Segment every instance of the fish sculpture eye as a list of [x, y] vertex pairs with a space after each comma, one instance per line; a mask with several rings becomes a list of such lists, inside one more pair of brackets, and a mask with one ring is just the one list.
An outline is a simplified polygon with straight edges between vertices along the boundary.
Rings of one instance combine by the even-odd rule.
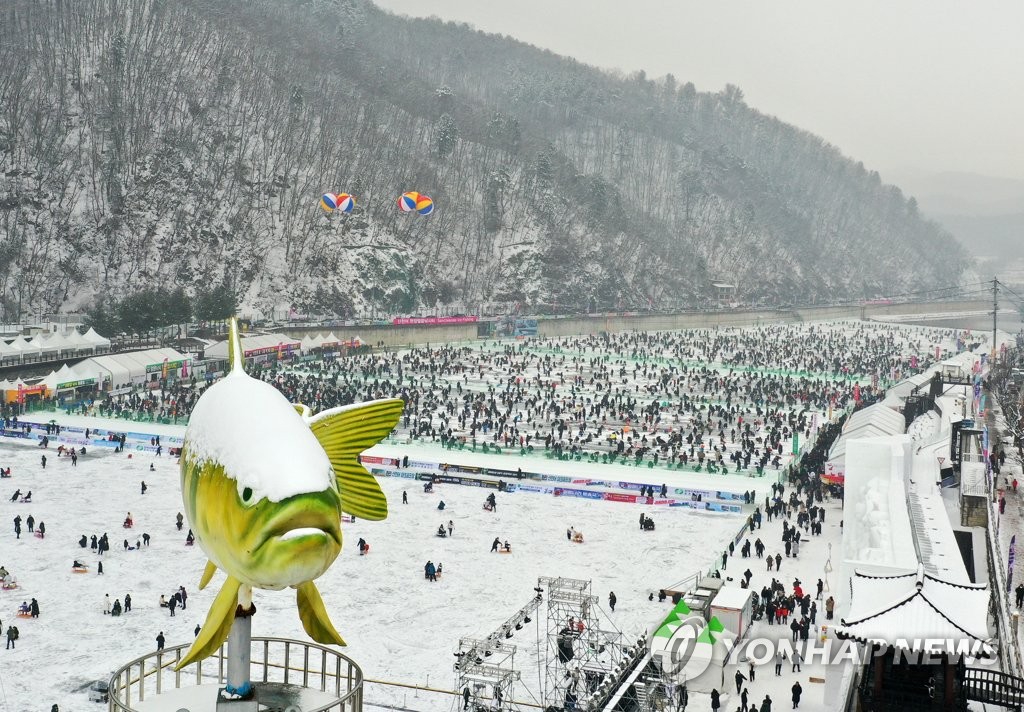
[[243, 488], [242, 496], [243, 502], [247, 504], [251, 502], [253, 496], [253, 492], [251, 488], [247, 487]]

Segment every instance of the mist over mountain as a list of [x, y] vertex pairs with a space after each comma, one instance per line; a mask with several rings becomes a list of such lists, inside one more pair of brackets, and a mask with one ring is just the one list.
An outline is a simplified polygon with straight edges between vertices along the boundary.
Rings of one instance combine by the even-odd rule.
[[[16, 320], [21, 314], [92, 307], [147, 290], [182, 290], [192, 298], [214, 288], [232, 292], [248, 308], [288, 307], [340, 315], [372, 308], [393, 312], [494, 301], [574, 309], [699, 306], [712, 298], [716, 279], [736, 284], [742, 301], [776, 303], [870, 297], [956, 283], [970, 260], [949, 232], [922, 216], [918, 203], [824, 140], [749, 107], [738, 87], [702, 94], [682, 77], [615, 76], [505, 37], [481, 33], [465, 25], [396, 17], [363, 0], [76, 0], [8, 0], [0, 12], [0, 320]], [[430, 195], [438, 208], [429, 217], [399, 212], [395, 198], [410, 189]], [[351, 193], [358, 201], [353, 215], [326, 214], [317, 204], [326, 191]]]

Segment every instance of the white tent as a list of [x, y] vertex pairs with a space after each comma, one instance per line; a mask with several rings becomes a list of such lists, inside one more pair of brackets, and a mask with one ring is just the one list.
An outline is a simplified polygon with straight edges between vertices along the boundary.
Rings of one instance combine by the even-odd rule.
[[313, 350], [321, 348], [321, 339], [319, 334], [315, 337], [308, 335], [301, 340], [301, 351], [304, 353], [308, 353]]
[[64, 363], [58, 371], [51, 372], [48, 376], [43, 379], [49, 390], [54, 392], [62, 390], [68, 390], [93, 383], [97, 382], [97, 376], [80, 372], [75, 368], [70, 367]]
[[843, 432], [830, 450], [826, 469], [829, 474], [842, 474], [845, 469], [846, 455], [848, 443], [854, 439], [898, 435], [905, 433], [905, 420], [903, 416], [882, 403], [877, 403], [852, 414], [844, 425]]
[[107, 381], [114, 389], [141, 382], [154, 377], [161, 377], [165, 366], [169, 372], [179, 369], [182, 365], [191, 363], [192, 357], [169, 348], [129, 352], [123, 352], [92, 357], [75, 366], [75, 372], [83, 377], [96, 377], [98, 382]]
[[18, 336], [9, 346], [20, 351], [24, 360], [37, 360], [41, 352], [39, 345], [29, 342], [22, 336]]
[[112, 342], [107, 338], [100, 335], [91, 327], [82, 335], [82, 339], [94, 344], [96, 353], [109, 351]]
[[95, 352], [96, 344], [86, 338], [76, 330], [73, 329], [63, 336], [67, 344], [67, 348], [77, 354], [84, 352], [89, 353]]
[[33, 337], [31, 343], [39, 349], [39, 354], [43, 360], [50, 360], [54, 358], [59, 354], [61, 347], [61, 340], [56, 337], [56, 335], [50, 332], [44, 332]]
[[18, 363], [21, 359], [21, 351], [11, 346], [4, 340], [0, 339], [0, 363]]
[[[301, 349], [302, 342], [282, 334], [270, 333], [272, 334], [243, 335], [241, 341], [245, 358], [250, 358], [256, 356], [275, 353], [281, 350], [287, 352]], [[206, 358], [224, 360], [228, 359], [228, 341], [221, 341], [209, 347], [205, 352]]]
[[51, 332], [46, 340], [44, 350], [56, 349], [60, 353], [68, 351], [73, 351], [73, 347], [68, 339], [61, 332]]

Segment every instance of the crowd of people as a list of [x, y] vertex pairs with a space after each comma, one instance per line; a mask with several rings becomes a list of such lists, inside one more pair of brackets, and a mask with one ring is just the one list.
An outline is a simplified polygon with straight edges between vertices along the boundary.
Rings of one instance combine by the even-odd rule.
[[[543, 452], [559, 458], [591, 458], [716, 471], [779, 468], [788, 462], [788, 442], [796, 432], [809, 436], [821, 414], [845, 408], [854, 398], [853, 383], [862, 382], [862, 397], [869, 398], [887, 382], [915, 373], [934, 361], [937, 346], [948, 344], [951, 332], [935, 329], [851, 322], [842, 326], [806, 324], [661, 332], [637, 332], [467, 345], [424, 346], [400, 351], [375, 351], [303, 362], [269, 362], [250, 367], [253, 374], [278, 388], [288, 399], [317, 411], [376, 398], [400, 397], [408, 404], [397, 434], [411, 440], [427, 440], [448, 447], [465, 446], [521, 452]], [[194, 377], [154, 389], [142, 388], [81, 404], [82, 412], [107, 417], [152, 417], [184, 422], [211, 381]]]
[[[822, 580], [808, 592], [787, 562], [786, 580], [780, 571], [784, 558], [799, 561], [801, 548], [820, 535], [831, 491], [818, 475], [840, 423], [828, 423], [829, 411], [839, 412], [854, 402], [854, 382], [861, 382], [861, 399], [879, 394], [885, 383], [929, 366], [935, 358], [935, 346], [949, 343], [949, 333], [930, 329], [851, 324], [843, 326], [801, 325], [653, 333], [638, 332], [509, 343], [430, 346], [290, 364], [271, 362], [252, 369], [253, 375], [273, 385], [291, 401], [316, 411], [371, 399], [399, 397], [408, 404], [397, 432], [400, 438], [433, 442], [445, 447], [483, 445], [560, 457], [600, 457], [639, 464], [734, 471], [781, 468], [790, 461], [793, 436], [807, 438], [817, 431], [817, 443], [763, 503], [758, 501], [748, 523], [749, 537], [722, 554], [721, 575], [738, 549], [740, 557], [764, 560], [769, 581], [755, 587], [750, 567], [740, 577], [740, 585], [757, 592], [762, 615], [770, 625], [788, 625], [795, 642], [812, 637], [822, 608], [830, 618], [836, 601], [823, 598]], [[194, 380], [151, 391], [138, 391], [84, 404], [89, 414], [118, 417], [146, 414], [184, 421], [208, 383]], [[101, 556], [110, 549], [107, 533], [80, 536], [79, 545]], [[187, 592], [181, 587], [159, 601], [172, 617], [186, 606]], [[113, 600], [104, 595], [104, 612], [116, 617], [131, 611], [131, 596]], [[773, 542], [760, 531], [765, 522], [781, 521], [781, 538]], [[443, 566], [430, 560], [423, 566], [426, 581], [440, 580]], [[495, 535], [490, 552], [511, 553], [510, 541]], [[451, 519], [437, 527], [437, 537], [452, 537], [454, 524]], [[570, 526], [565, 532], [569, 543], [583, 543], [583, 533]], [[29, 513], [24, 521], [29, 532], [46, 530]], [[124, 539], [125, 551], [150, 543], [145, 533], [134, 544]], [[640, 530], [654, 531], [654, 520], [641, 513]], [[665, 484], [650, 487], [649, 496], [668, 493]], [[494, 493], [485, 500], [485, 509], [496, 512]], [[186, 525], [180, 512], [174, 524], [180, 533]], [[21, 537], [21, 515], [15, 517], [15, 535]], [[369, 544], [359, 539], [360, 554], [369, 553]], [[28, 613], [38, 617], [38, 604], [34, 598]], [[135, 527], [130, 513], [123, 523], [126, 529]], [[612, 592], [608, 604], [613, 612], [617, 601]], [[25, 501], [20, 489], [10, 501]], [[76, 559], [73, 567], [89, 568]], [[190, 529], [185, 543], [195, 541]]]

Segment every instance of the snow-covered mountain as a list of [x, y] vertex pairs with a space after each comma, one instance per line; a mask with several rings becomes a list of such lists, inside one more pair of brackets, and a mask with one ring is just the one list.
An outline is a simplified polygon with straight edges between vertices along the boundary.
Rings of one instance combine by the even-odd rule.
[[[0, 319], [13, 320], [21, 313], [81, 308], [148, 289], [227, 287], [249, 307], [289, 306], [339, 314], [372, 306], [398, 312], [452, 302], [505, 301], [581, 308], [700, 305], [719, 279], [740, 285], [740, 298], [771, 302], [869, 296], [957, 282], [968, 258], [950, 235], [919, 215], [915, 202], [825, 141], [746, 106], [738, 87], [707, 94], [674, 77], [614, 76], [504, 37], [477, 32], [465, 25], [394, 17], [364, 0], [52, 0], [10, 0], [0, 12]], [[432, 196], [437, 208], [431, 216], [401, 213], [395, 198], [409, 189]], [[317, 205], [322, 192], [350, 192], [358, 202], [353, 215], [327, 214]]]

